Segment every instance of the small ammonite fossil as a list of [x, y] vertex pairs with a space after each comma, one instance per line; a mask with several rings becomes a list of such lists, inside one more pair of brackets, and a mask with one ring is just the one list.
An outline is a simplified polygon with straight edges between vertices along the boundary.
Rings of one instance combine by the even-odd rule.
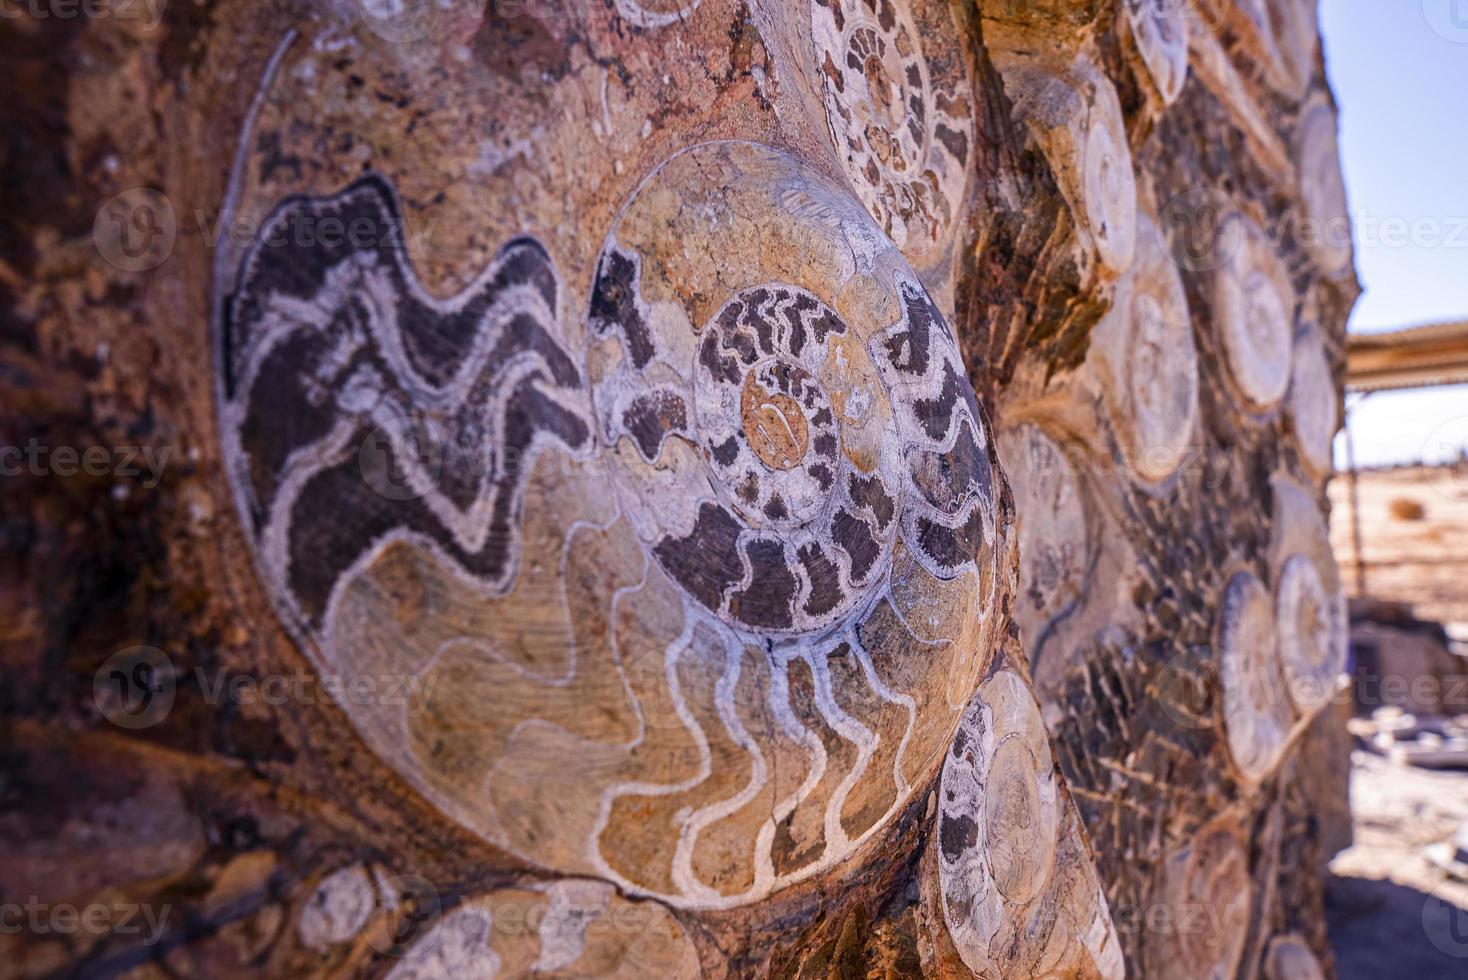
[[1188, 30], [1188, 8], [1175, 0], [1126, 0], [1125, 7], [1132, 34], [1144, 65], [1164, 104], [1171, 105], [1180, 95], [1187, 78], [1189, 63]]
[[1277, 588], [1277, 611], [1281, 661], [1290, 696], [1302, 716], [1309, 717], [1326, 704], [1333, 693], [1336, 679], [1345, 668], [1347, 656], [1347, 630], [1344, 598], [1338, 593], [1327, 590], [1314, 558], [1306, 554], [1294, 554], [1284, 563]]
[[1266, 980], [1324, 980], [1325, 974], [1317, 956], [1301, 936], [1291, 934], [1275, 937], [1270, 942], [1264, 957], [1263, 975]]
[[1060, 792], [1044, 723], [1032, 692], [1018, 674], [1004, 665], [983, 683], [965, 713], [944, 762], [939, 791], [935, 851], [942, 934], [964, 966], [978, 976], [1077, 976], [1122, 977], [1125, 973], [1120, 948], [1073, 809]]
[[[353, 678], [407, 678], [404, 697], [343, 705], [369, 747], [445, 813], [497, 846], [551, 871], [608, 879], [627, 891], [690, 907], [738, 906], [837, 865], [933, 782], [957, 721], [989, 660], [1007, 529], [998, 522], [989, 431], [947, 324], [906, 261], [851, 193], [782, 153], [753, 143], [704, 144], [674, 155], [649, 175], [606, 235], [584, 310], [565, 292], [557, 260], [532, 236], [512, 240], [460, 295], [442, 299], [425, 294], [401, 245], [254, 247], [244, 256], [221, 330], [224, 449], [260, 574], [290, 631], [319, 668]], [[335, 195], [282, 200], [272, 221], [364, 218], [389, 229], [400, 219], [389, 182], [372, 176]]]
[[886, 233], [913, 262], [925, 261], [941, 246], [954, 221], [965, 190], [973, 127], [967, 76], [958, 57], [945, 58], [942, 64], [957, 66], [952, 77], [934, 78], [906, 0], [815, 0], [811, 5], [814, 52], [830, 132], [853, 189]]
[[1235, 976], [1244, 951], [1250, 922], [1252, 889], [1247, 846], [1235, 814], [1223, 814], [1208, 823], [1191, 836], [1188, 843], [1173, 851], [1159, 869], [1161, 885], [1158, 894], [1161, 902], [1171, 911], [1171, 928], [1147, 932], [1146, 975], [1164, 980], [1225, 980]]
[[410, 919], [404, 931], [411, 931], [394, 966], [386, 973], [387, 980], [439, 980], [462, 977], [591, 977], [635, 980], [654, 977], [669, 980], [692, 980], [702, 975], [694, 945], [676, 919], [660, 903], [629, 901], [606, 882], [583, 879], [561, 879], [553, 882], [503, 888], [471, 897], [439, 916], [419, 923]]
[[1183, 464], [1195, 442], [1199, 397], [1197, 353], [1185, 290], [1179, 270], [1162, 248], [1159, 232], [1149, 218], [1139, 215], [1136, 259], [1129, 272], [1119, 281], [1112, 311], [1097, 326], [1093, 340], [1110, 417], [1131, 472], [1152, 484], [1167, 479]]
[[[1300, 176], [1299, 193], [1306, 223], [1299, 233], [1302, 242], [1313, 259], [1327, 276], [1338, 276], [1348, 272], [1352, 262], [1351, 222], [1341, 166], [1335, 116], [1328, 104], [1318, 101], [1305, 111], [1299, 125], [1296, 146], [1297, 169]], [[1299, 0], [1284, 0], [1292, 4]]]
[[1340, 420], [1339, 396], [1321, 338], [1312, 330], [1295, 342], [1291, 383], [1288, 406], [1293, 435], [1302, 460], [1311, 474], [1318, 477], [1329, 473], [1333, 469], [1332, 446]]
[[1082, 594], [1091, 559], [1090, 532], [1083, 486], [1071, 454], [1038, 424], [1026, 422], [1000, 432], [1000, 454], [1015, 495], [1021, 569], [1018, 618], [1025, 627], [1039, 633], [1056, 617], [1072, 605]]
[[1282, 401], [1290, 382], [1295, 296], [1287, 275], [1276, 252], [1261, 228], [1252, 220], [1238, 213], [1226, 219], [1219, 238], [1231, 242], [1229, 254], [1215, 273], [1213, 294], [1214, 312], [1230, 373], [1248, 411], [1270, 411]]
[[1251, 572], [1240, 571], [1231, 578], [1223, 595], [1216, 626], [1216, 642], [1223, 720], [1229, 756], [1241, 781], [1254, 785], [1276, 766], [1284, 749], [1292, 720], [1291, 707], [1282, 689], [1274, 612], [1267, 589]]

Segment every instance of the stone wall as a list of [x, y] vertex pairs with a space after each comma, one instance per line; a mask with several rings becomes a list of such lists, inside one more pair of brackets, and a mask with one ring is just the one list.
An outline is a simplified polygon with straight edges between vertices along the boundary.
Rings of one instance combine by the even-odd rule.
[[[609, 0], [394, 5], [183, 2], [80, 20], [21, 18], [0, 41], [15, 70], [3, 277], [5, 443], [29, 449], [4, 498], [4, 780], [5, 902], [38, 907], [43, 925], [0, 937], [17, 974], [465, 976], [1287, 976], [1326, 963], [1317, 851], [1294, 749], [1344, 661], [1343, 605], [1322, 517], [1346, 315], [1357, 293], [1315, 22], [1306, 0], [1065, 2]], [[157, 930], [58, 928], [61, 905], [149, 911]]]

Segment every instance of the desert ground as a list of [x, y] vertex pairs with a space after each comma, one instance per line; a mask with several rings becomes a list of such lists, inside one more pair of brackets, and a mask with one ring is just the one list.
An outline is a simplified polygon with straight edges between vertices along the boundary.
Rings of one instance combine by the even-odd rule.
[[1468, 977], [1468, 882], [1449, 879], [1423, 856], [1423, 848], [1448, 839], [1468, 816], [1468, 772], [1435, 772], [1404, 766], [1368, 751], [1353, 752], [1351, 790], [1354, 844], [1333, 859], [1327, 891], [1327, 912], [1340, 980], [1410, 977], [1414, 980], [1440, 980]]

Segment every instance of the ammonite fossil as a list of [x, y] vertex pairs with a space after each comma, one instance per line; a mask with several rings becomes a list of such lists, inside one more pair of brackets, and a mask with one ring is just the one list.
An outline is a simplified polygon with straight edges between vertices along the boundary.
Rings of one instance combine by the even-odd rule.
[[1176, 849], [1160, 867], [1161, 883], [1159, 897], [1171, 912], [1167, 928], [1146, 931], [1147, 955], [1146, 976], [1168, 980], [1226, 980], [1235, 976], [1244, 951], [1250, 919], [1252, 890], [1247, 846], [1235, 814], [1222, 814], [1193, 834], [1187, 844]]
[[1277, 407], [1289, 386], [1295, 300], [1287, 275], [1273, 247], [1257, 223], [1238, 213], [1227, 219], [1219, 238], [1231, 242], [1225, 263], [1215, 272], [1213, 296], [1215, 316], [1230, 374], [1248, 410], [1265, 411]]
[[[226, 457], [261, 575], [289, 629], [320, 669], [346, 676], [411, 678], [408, 702], [345, 705], [367, 745], [443, 811], [492, 843], [552, 871], [596, 877], [691, 908], [740, 905], [837, 864], [929, 784], [988, 659], [1005, 529], [997, 524], [989, 434], [948, 326], [901, 255], [849, 193], [772, 148], [730, 141], [679, 152], [647, 178], [607, 235], [585, 310], [563, 290], [556, 260], [534, 238], [513, 239], [462, 293], [444, 300], [424, 293], [401, 244], [253, 248], [243, 257], [223, 332], [221, 398]], [[335, 195], [283, 200], [272, 222], [331, 216], [391, 228], [399, 220], [390, 186], [372, 176]]]
[[1048, 738], [1034, 695], [1017, 673], [1005, 666], [984, 682], [964, 715], [942, 768], [936, 838], [938, 901], [945, 936], [966, 968], [979, 976], [1081, 976], [1120, 977], [1125, 974], [1120, 949], [1072, 808], [1061, 801]]
[[1298, 935], [1275, 936], [1270, 942], [1264, 957], [1263, 974], [1265, 980], [1324, 980], [1325, 974], [1317, 956], [1307, 943]]
[[1118, 285], [1113, 309], [1096, 328], [1093, 341], [1112, 423], [1132, 472], [1149, 483], [1165, 480], [1180, 467], [1194, 443], [1198, 409], [1199, 384], [1196, 348], [1184, 286], [1178, 269], [1161, 246], [1160, 233], [1149, 219], [1139, 214], [1136, 261]]
[[944, 52], [951, 77], [934, 77], [907, 5], [897, 0], [813, 0], [811, 7], [815, 65], [820, 76], [827, 121], [840, 160], [855, 191], [889, 237], [914, 261], [923, 262], [942, 244], [962, 201], [973, 139], [973, 124], [967, 76], [957, 52]]
[[1322, 341], [1317, 333], [1312, 330], [1294, 343], [1293, 364], [1288, 406], [1292, 430], [1301, 459], [1312, 474], [1321, 476], [1333, 470], [1332, 444], [1339, 427], [1340, 414], [1338, 394]]
[[1175, 0], [1126, 0], [1126, 14], [1138, 51], [1150, 77], [1165, 105], [1169, 105], [1176, 101], [1186, 81], [1189, 62], [1188, 37], [1188, 8]]
[[1255, 784], [1275, 767], [1284, 749], [1292, 719], [1289, 704], [1282, 691], [1274, 613], [1267, 588], [1252, 573], [1240, 571], [1231, 578], [1222, 597], [1216, 628], [1216, 645], [1222, 700], [1222, 717], [1229, 756], [1242, 782]]
[[424, 926], [386, 975], [389, 980], [438, 980], [449, 977], [581, 977], [686, 980], [702, 975], [693, 945], [675, 918], [656, 902], [634, 902], [618, 894], [609, 883], [594, 880], [562, 879], [546, 885], [501, 889], [465, 901]]
[[1306, 223], [1299, 232], [1302, 242], [1313, 259], [1328, 276], [1342, 275], [1349, 270], [1352, 260], [1351, 224], [1345, 187], [1341, 169], [1335, 115], [1327, 104], [1318, 101], [1305, 111], [1299, 124], [1296, 142], [1297, 169], [1300, 176], [1299, 195]]
[[1348, 619], [1344, 595], [1327, 528], [1309, 490], [1289, 480], [1277, 477], [1272, 483], [1275, 499], [1271, 553], [1276, 579], [1275, 603], [1281, 667], [1290, 699], [1301, 718], [1308, 719], [1321, 709], [1333, 695], [1337, 677], [1345, 670], [1348, 650]]
[[1082, 485], [1068, 452], [1037, 424], [1025, 423], [1002, 431], [999, 441], [1001, 457], [1015, 496], [1021, 565], [1018, 617], [1023, 626], [1041, 629], [1080, 597], [1090, 562], [1090, 532]]

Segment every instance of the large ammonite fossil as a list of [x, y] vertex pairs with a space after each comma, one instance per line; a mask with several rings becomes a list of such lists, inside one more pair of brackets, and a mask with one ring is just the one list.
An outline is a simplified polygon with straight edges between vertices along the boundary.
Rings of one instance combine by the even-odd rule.
[[959, 52], [945, 52], [943, 77], [935, 77], [923, 52], [918, 31], [904, 3], [893, 0], [816, 0], [811, 4], [815, 62], [820, 75], [827, 121], [841, 162], [856, 193], [892, 240], [910, 257], [922, 262], [941, 244], [956, 215], [965, 188], [973, 125], [966, 77]]
[[[948, 326], [896, 249], [851, 195], [778, 151], [748, 143], [714, 143], [680, 152], [648, 177], [610, 230], [584, 308], [563, 290], [555, 259], [532, 238], [517, 239], [458, 297], [426, 296], [400, 245], [256, 248], [245, 255], [226, 311], [221, 399], [225, 451], [259, 569], [285, 621], [318, 668], [346, 676], [411, 678], [408, 704], [377, 700], [343, 706], [368, 746], [448, 815], [507, 851], [558, 873], [590, 875], [691, 908], [747, 903], [841, 862], [929, 784], [988, 659], [1004, 527], [997, 526], [989, 435]], [[385, 228], [399, 221], [390, 186], [372, 177], [334, 196], [286, 199], [271, 221], [363, 218]]]

